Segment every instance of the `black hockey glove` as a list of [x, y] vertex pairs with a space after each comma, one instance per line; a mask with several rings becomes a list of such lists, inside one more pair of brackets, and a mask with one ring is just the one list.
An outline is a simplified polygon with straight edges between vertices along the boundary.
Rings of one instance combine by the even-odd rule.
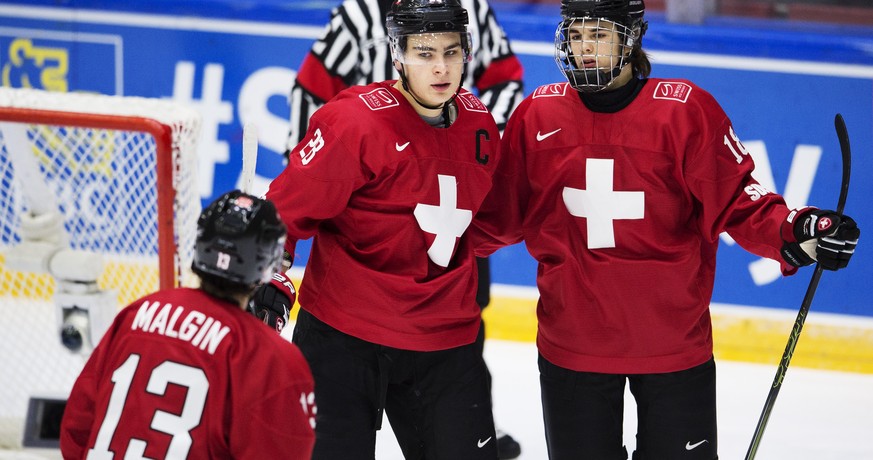
[[[791, 225], [788, 239], [784, 230], [783, 233], [784, 242], [781, 252], [784, 259], [790, 264], [797, 267], [808, 265], [818, 261], [825, 270], [838, 270], [846, 267], [856, 247], [860, 232], [855, 222], [851, 217], [838, 215], [833, 211], [810, 208], [795, 215], [789, 215], [789, 220], [784, 224]], [[795, 241], [789, 241], [791, 235]]]
[[257, 288], [249, 301], [248, 310], [266, 324], [280, 333], [289, 320], [290, 312], [296, 299], [296, 291], [293, 284], [287, 277], [280, 273], [275, 273], [270, 283], [263, 284]]
[[855, 222], [850, 216], [842, 215], [842, 221], [838, 226], [836, 232], [820, 239], [816, 248], [818, 261], [825, 269], [832, 270], [838, 270], [846, 267], [856, 248], [860, 234], [860, 230]]

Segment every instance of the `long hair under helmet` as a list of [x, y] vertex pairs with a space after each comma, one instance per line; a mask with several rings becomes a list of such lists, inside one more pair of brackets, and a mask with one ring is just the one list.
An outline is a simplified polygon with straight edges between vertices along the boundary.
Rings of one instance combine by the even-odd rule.
[[[394, 0], [386, 19], [386, 26], [393, 60], [400, 62], [402, 66], [406, 61], [406, 47], [409, 35], [425, 34], [449, 32], [457, 32], [460, 36], [461, 50], [460, 62], [465, 63], [472, 61], [472, 53], [471, 36], [467, 30], [468, 16], [466, 9], [462, 7], [459, 0]], [[413, 92], [408, 84], [405, 70], [401, 67], [400, 74], [402, 84], [405, 90], [411, 94], [418, 104], [430, 109], [437, 109], [446, 105], [445, 103], [435, 106], [424, 105]], [[465, 69], [462, 73], [459, 91], [465, 77]]]
[[[555, 32], [555, 60], [558, 67], [577, 91], [589, 93], [608, 89], [625, 66], [631, 64], [631, 55], [635, 49], [640, 50], [642, 38], [647, 28], [647, 22], [643, 20], [645, 9], [644, 0], [561, 0], [562, 21]], [[616, 32], [618, 42], [599, 42], [599, 46], [594, 47], [594, 42], [580, 39], [571, 35], [585, 29], [599, 29]], [[582, 60], [583, 56], [574, 56], [572, 43], [586, 45], [598, 51], [591, 55], [583, 55], [585, 59], [595, 62], [599, 58], [609, 57], [610, 67], [602, 67], [578, 68], [578, 60]], [[609, 48], [608, 52], [604, 53], [605, 48]]]

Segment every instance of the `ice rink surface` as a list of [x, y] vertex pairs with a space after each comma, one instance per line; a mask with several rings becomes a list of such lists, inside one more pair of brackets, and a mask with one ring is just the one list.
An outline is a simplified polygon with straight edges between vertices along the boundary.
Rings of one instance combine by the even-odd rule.
[[[822, 460], [873, 459], [873, 442], [868, 438], [873, 431], [873, 375], [855, 374], [790, 367], [768, 424], [756, 460]], [[486, 344], [486, 358], [494, 378], [495, 417], [498, 428], [510, 434], [522, 444], [522, 460], [547, 460], [542, 424], [535, 345], [529, 343], [489, 340]], [[743, 459], [747, 450], [776, 370], [776, 366], [722, 361], [717, 361], [720, 458], [724, 460]], [[377, 444], [376, 460], [403, 460], [402, 456], [386, 422]], [[0, 460], [32, 460], [61, 458], [57, 450], [29, 450], [25, 451], [0, 451]], [[625, 442], [630, 453], [634, 446], [635, 409], [632, 399], [628, 397], [625, 409]]]
[[[822, 460], [873, 459], [873, 442], [868, 438], [873, 431], [873, 375], [867, 375], [789, 367], [755, 460]], [[520, 441], [522, 448], [521, 460], [547, 460], [542, 420], [535, 346], [529, 343], [489, 340], [485, 346], [486, 359], [494, 377], [494, 410], [497, 427]], [[744, 459], [776, 371], [776, 366], [723, 361], [717, 361], [719, 436], [719, 458], [723, 460]], [[380, 460], [402, 460], [402, 456], [391, 433], [384, 430], [379, 439], [376, 458]], [[633, 450], [636, 419], [633, 401], [628, 392], [625, 408], [625, 443], [629, 453]]]

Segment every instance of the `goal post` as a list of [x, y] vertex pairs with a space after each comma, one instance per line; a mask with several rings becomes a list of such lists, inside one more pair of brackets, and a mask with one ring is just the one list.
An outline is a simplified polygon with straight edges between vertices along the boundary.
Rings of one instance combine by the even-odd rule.
[[[26, 445], [24, 421], [36, 410], [28, 404], [35, 397], [53, 400], [66, 397], [87, 356], [70, 352], [61, 343], [58, 298], [69, 287], [75, 300], [82, 295], [79, 275], [93, 282], [110, 302], [110, 314], [133, 300], [154, 290], [197, 283], [190, 270], [197, 220], [201, 206], [198, 192], [196, 148], [200, 123], [199, 113], [187, 105], [164, 99], [4, 88], [0, 88], [0, 318], [0, 414], [0, 448], [16, 448]], [[56, 280], [47, 258], [61, 250], [68, 256], [50, 259], [66, 261], [61, 271], [74, 281]]]

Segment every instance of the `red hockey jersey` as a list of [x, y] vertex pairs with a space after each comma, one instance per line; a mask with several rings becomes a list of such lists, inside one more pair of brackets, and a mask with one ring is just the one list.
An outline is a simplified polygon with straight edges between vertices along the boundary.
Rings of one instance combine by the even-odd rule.
[[314, 383], [308, 366], [298, 349], [238, 306], [214, 298], [197, 289], [180, 288], [158, 292], [140, 299], [121, 311], [89, 359], [74, 386], [67, 403], [61, 427], [60, 446], [64, 459], [104, 458], [112, 453], [118, 458], [186, 458], [190, 459], [271, 458], [309, 459], [314, 445], [315, 404], [313, 391]]
[[[486, 233], [498, 237], [503, 245], [524, 240], [529, 251], [538, 262], [538, 349], [548, 361], [571, 370], [607, 373], [656, 373], [678, 371], [703, 363], [713, 354], [709, 307], [713, 286], [719, 233], [726, 231], [749, 252], [780, 261], [781, 225], [789, 213], [782, 197], [763, 188], [752, 178], [753, 162], [734, 132], [729, 119], [711, 95], [686, 80], [649, 79], [629, 106], [615, 113], [597, 113], [586, 108], [577, 92], [566, 83], [541, 86], [518, 107], [504, 133], [502, 161], [496, 178], [493, 205], [486, 205], [482, 221]], [[783, 273], [793, 273], [795, 269], [783, 263]], [[484, 245], [482, 256], [495, 248]]]
[[432, 351], [473, 343], [479, 327], [480, 309], [475, 301], [477, 282], [475, 261], [467, 230], [491, 186], [499, 145], [499, 134], [492, 116], [476, 97], [464, 90], [457, 96], [458, 117], [449, 128], [434, 128], [425, 122], [390, 81], [347, 89], [313, 115], [305, 139], [291, 150], [289, 165], [271, 184], [266, 197], [274, 202], [288, 229], [287, 250], [293, 251], [296, 241], [314, 236], [312, 250], [301, 285], [299, 301], [302, 308], [338, 330], [367, 341], [407, 350]]

